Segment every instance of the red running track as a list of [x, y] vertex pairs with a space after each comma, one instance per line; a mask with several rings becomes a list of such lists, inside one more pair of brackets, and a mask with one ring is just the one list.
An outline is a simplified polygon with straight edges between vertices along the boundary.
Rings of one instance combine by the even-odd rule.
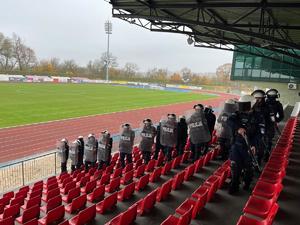
[[[135, 128], [139, 127], [143, 119], [149, 117], [156, 123], [164, 116], [168, 113], [174, 113], [177, 115], [181, 115], [188, 110], [191, 110], [194, 104], [199, 103], [199, 101], [184, 103], [148, 108], [115, 113], [78, 118], [28, 125], [10, 128], [6, 128], [0, 129], [0, 163], [6, 162], [29, 156], [35, 154], [45, 152], [55, 148], [56, 141], [64, 137], [65, 137], [69, 140], [73, 140], [80, 135], [86, 136], [90, 133], [94, 133], [98, 136], [102, 130], [106, 129], [113, 133], [118, 133], [120, 125], [126, 122], [130, 123]], [[209, 100], [201, 101], [202, 104], [208, 104], [217, 107], [227, 99], [235, 96], [227, 94], [219, 94], [219, 97]]]

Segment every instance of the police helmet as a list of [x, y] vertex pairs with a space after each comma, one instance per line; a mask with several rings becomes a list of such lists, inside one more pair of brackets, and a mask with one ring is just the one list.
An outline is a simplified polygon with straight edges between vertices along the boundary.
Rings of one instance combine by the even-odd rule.
[[121, 126], [124, 128], [129, 128], [130, 126], [130, 124], [129, 123], [125, 123]]
[[254, 93], [253, 91], [251, 95], [255, 98], [264, 98], [266, 94], [263, 90], [257, 89], [259, 90], [255, 90]]
[[167, 114], [167, 117], [170, 119], [176, 119], [176, 115], [173, 113], [171, 114]]
[[268, 98], [279, 98], [280, 96], [279, 92], [277, 92], [279, 91], [275, 89], [271, 89], [267, 91], [266, 94]]
[[204, 109], [204, 106], [201, 104], [197, 104], [192, 107], [195, 109]]
[[88, 138], [94, 137], [96, 136], [92, 133], [88, 135]]
[[235, 104], [236, 102], [236, 101], [232, 99], [229, 99], [225, 101], [225, 103], [230, 104]]
[[245, 112], [250, 110], [255, 100], [253, 96], [251, 95], [245, 95], [241, 97], [240, 98], [237, 103], [237, 110], [241, 112]]
[[147, 118], [143, 120], [143, 123], [146, 124], [152, 124], [152, 120], [148, 118]]
[[61, 142], [63, 142], [67, 144], [68, 142], [69, 141], [65, 138], [61, 139]]
[[78, 139], [83, 139], [83, 136], [78, 136]]

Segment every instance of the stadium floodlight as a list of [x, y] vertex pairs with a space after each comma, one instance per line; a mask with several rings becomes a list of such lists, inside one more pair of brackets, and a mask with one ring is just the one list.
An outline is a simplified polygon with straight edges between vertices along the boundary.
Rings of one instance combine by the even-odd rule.
[[187, 43], [190, 45], [192, 45], [194, 42], [193, 38], [190, 36], [189, 36], [187, 40]]
[[112, 34], [112, 25], [111, 21], [107, 20], [105, 23], [105, 31], [108, 37], [107, 41], [107, 45], [106, 62], [106, 80], [108, 84], [109, 78], [109, 72], [110, 56], [109, 50], [110, 44], [110, 34]]

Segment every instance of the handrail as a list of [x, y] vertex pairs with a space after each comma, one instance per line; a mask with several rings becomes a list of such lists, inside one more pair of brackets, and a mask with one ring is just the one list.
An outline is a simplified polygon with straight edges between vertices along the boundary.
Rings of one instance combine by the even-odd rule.
[[300, 117], [300, 102], [296, 102], [296, 103], [293, 110], [291, 114], [291, 117]]

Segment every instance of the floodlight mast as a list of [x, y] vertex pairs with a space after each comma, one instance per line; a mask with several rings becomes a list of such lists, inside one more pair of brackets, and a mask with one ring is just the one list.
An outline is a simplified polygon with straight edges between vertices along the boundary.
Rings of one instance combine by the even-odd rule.
[[110, 57], [109, 53], [110, 41], [110, 34], [112, 34], [112, 25], [111, 21], [107, 20], [105, 23], [105, 31], [107, 35], [107, 45], [106, 62], [106, 80], [107, 84], [109, 80], [109, 71]]

